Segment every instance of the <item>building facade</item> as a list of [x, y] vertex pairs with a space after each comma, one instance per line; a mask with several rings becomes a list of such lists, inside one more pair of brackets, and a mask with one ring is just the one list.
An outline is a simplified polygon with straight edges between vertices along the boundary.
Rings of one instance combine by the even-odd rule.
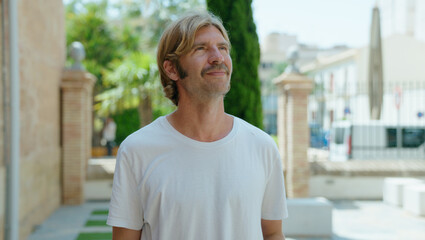
[[398, 34], [410, 36], [422, 41], [425, 41], [425, 2], [421, 0], [379, 0], [378, 3], [381, 12], [382, 32], [382, 37], [387, 37], [396, 34]]
[[[351, 49], [345, 52], [323, 58], [318, 58], [315, 62], [302, 66], [301, 71], [315, 80], [315, 88], [309, 100], [309, 121], [319, 123], [325, 130], [329, 130], [333, 121], [348, 120], [355, 123], [360, 123], [370, 121], [368, 89], [368, 81], [369, 51], [367, 47], [356, 49]], [[383, 105], [381, 109], [381, 122], [387, 124], [402, 124], [425, 125], [425, 120], [421, 115], [425, 110], [425, 71], [423, 64], [425, 57], [425, 43], [411, 36], [396, 34], [382, 40], [384, 88]]]

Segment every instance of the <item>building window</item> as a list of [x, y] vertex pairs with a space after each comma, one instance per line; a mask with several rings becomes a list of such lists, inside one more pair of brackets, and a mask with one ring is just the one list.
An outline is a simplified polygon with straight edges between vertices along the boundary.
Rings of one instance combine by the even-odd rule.
[[345, 128], [335, 128], [335, 143], [338, 144], [343, 144], [344, 142], [344, 136]]
[[416, 148], [423, 144], [425, 141], [425, 129], [413, 128], [404, 128], [402, 131], [402, 147], [405, 148]]
[[[422, 145], [425, 141], [425, 129], [419, 128], [403, 128], [402, 131], [402, 147], [405, 148], [416, 148]], [[388, 128], [387, 131], [387, 147], [390, 148], [396, 148], [397, 146], [397, 129], [395, 128]]]
[[388, 128], [387, 131], [387, 147], [389, 148], [393, 148], [397, 147], [397, 129], [393, 128]]

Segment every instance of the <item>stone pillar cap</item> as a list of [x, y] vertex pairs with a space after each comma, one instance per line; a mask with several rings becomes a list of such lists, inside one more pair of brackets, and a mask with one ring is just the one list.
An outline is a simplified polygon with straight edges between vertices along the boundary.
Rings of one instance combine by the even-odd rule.
[[313, 80], [304, 75], [303, 75], [299, 73], [291, 73], [293, 72], [287, 73], [285, 72], [283, 73], [274, 79], [273, 78], [273, 83], [276, 85], [296, 84], [312, 84], [313, 82]]
[[87, 88], [91, 89], [94, 85], [97, 79], [95, 76], [90, 73], [85, 71], [77, 70], [76, 70], [67, 69], [63, 70], [62, 75], [61, 88]]

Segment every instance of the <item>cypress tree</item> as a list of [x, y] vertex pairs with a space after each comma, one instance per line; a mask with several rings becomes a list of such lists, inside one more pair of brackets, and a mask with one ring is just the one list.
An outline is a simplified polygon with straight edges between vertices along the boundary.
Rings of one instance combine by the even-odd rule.
[[233, 72], [231, 80], [231, 91], [226, 95], [224, 104], [226, 112], [239, 117], [256, 126], [262, 128], [262, 110], [260, 84], [258, 74], [258, 67], [260, 59], [260, 49], [251, 7], [252, 0], [207, 0], [208, 10], [221, 18], [225, 28], [229, 31], [229, 36], [232, 46], [231, 55], [233, 63]]

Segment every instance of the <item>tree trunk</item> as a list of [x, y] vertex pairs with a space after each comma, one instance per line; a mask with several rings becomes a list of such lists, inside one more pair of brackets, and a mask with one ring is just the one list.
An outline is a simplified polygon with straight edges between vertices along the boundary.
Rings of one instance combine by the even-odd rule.
[[151, 96], [147, 94], [146, 95], [146, 96], [141, 99], [138, 106], [138, 110], [140, 122], [140, 126], [143, 127], [147, 125], [152, 122], [153, 117], [152, 104]]

